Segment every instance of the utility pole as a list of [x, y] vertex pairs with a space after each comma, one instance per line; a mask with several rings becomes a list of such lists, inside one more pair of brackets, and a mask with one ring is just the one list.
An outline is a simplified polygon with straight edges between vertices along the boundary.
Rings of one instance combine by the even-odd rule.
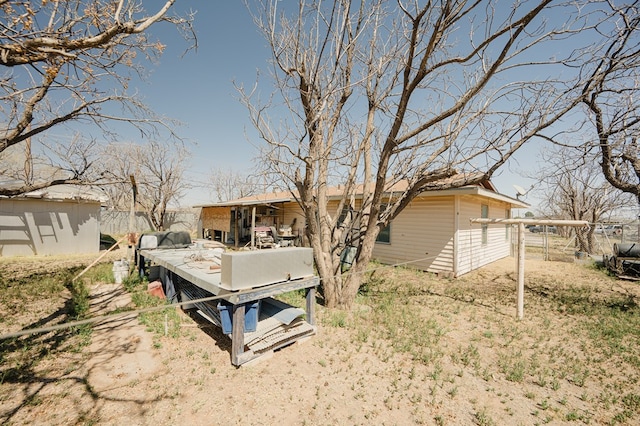
[[128, 254], [127, 255], [131, 262], [135, 261], [134, 260], [135, 251], [134, 247], [136, 243], [135, 226], [135, 209], [137, 198], [137, 186], [134, 175], [129, 175], [132, 187], [132, 193], [130, 209], [129, 222]]
[[[33, 161], [31, 145], [31, 137], [28, 137], [25, 141], [25, 159], [24, 168], [25, 182], [30, 185], [33, 181]], [[30, 131], [31, 127], [30, 123], [27, 128], [27, 131]]]

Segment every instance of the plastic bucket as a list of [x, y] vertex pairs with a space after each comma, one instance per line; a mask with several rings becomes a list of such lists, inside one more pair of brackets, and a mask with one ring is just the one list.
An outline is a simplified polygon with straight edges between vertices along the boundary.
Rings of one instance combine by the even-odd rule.
[[116, 284], [122, 284], [124, 278], [129, 276], [129, 262], [125, 260], [121, 260], [119, 261], [114, 261], [112, 272], [113, 270], [114, 279]]

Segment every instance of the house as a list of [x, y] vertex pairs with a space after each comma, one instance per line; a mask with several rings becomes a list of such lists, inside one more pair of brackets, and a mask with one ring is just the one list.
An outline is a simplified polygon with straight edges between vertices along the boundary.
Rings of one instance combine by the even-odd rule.
[[[499, 193], [490, 181], [486, 180], [477, 185], [469, 185], [451, 189], [425, 191], [417, 197], [379, 234], [372, 257], [386, 264], [403, 264], [423, 270], [453, 276], [459, 276], [511, 254], [511, 225], [485, 225], [471, 224], [470, 218], [510, 218], [512, 209], [529, 207], [526, 203]], [[281, 192], [261, 194], [220, 203], [201, 206], [200, 232], [203, 236], [238, 245], [250, 239], [252, 227], [269, 227], [278, 230], [291, 228], [291, 233], [298, 244], [304, 244], [304, 232], [305, 218], [292, 193]], [[341, 191], [339, 187], [329, 188], [328, 195], [337, 204]], [[390, 189], [389, 194], [402, 189], [397, 185]]]
[[101, 193], [84, 187], [68, 185], [61, 185], [25, 194], [19, 197], [0, 198], [0, 256], [53, 255], [83, 253], [98, 253], [100, 249], [100, 209], [102, 198]]

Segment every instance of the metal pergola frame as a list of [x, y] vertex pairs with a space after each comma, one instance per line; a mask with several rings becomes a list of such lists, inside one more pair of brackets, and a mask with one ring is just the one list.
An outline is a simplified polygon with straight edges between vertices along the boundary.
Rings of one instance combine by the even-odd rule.
[[517, 317], [520, 321], [524, 316], [524, 275], [525, 253], [525, 225], [532, 225], [566, 226], [573, 227], [590, 227], [589, 222], [580, 220], [526, 219], [519, 218], [507, 219], [471, 218], [470, 223], [488, 224], [518, 225], [518, 241], [517, 264]]

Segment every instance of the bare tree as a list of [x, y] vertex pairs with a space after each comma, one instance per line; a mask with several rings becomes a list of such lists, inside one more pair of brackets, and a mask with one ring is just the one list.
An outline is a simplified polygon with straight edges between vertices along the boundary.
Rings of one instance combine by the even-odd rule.
[[248, 196], [253, 195], [259, 192], [259, 187], [255, 179], [250, 176], [228, 169], [215, 168], [211, 170], [209, 178], [211, 185], [211, 191], [212, 195], [218, 202], [227, 201]]
[[[53, 185], [67, 183], [80, 183], [69, 181], [68, 176], [83, 176], [83, 180], [94, 181], [101, 177], [95, 175], [93, 166], [99, 155], [98, 143], [92, 139], [87, 140], [80, 134], [76, 134], [63, 144], [54, 142], [32, 144], [30, 140], [22, 144], [12, 146], [0, 153], [0, 178], [13, 184], [0, 190], [0, 192], [4, 189], [3, 195], [16, 195], [24, 192], [20, 188], [32, 190], [39, 189]], [[46, 181], [50, 185], [41, 185]]]
[[[181, 18], [168, 13], [176, 0], [168, 0], [158, 5], [149, 13], [144, 9], [141, 1], [123, 0], [106, 2], [95, 0], [47, 1], [37, 2], [5, 0], [0, 2], [0, 64], [3, 70], [0, 80], [0, 111], [3, 116], [0, 132], [0, 154], [11, 147], [24, 143], [39, 135], [44, 136], [52, 129], [74, 122], [88, 123], [97, 126], [105, 136], [114, 136], [114, 129], [108, 123], [125, 122], [135, 126], [148, 136], [163, 127], [173, 135], [170, 121], [157, 116], [127, 90], [132, 75], [145, 75], [141, 59], [153, 60], [162, 52], [164, 45], [148, 38], [146, 31], [151, 25], [164, 21], [183, 29], [185, 37], [196, 42], [191, 26], [192, 17]], [[14, 195], [60, 183], [84, 183], [92, 162], [88, 156], [81, 161], [86, 163], [86, 168], [63, 167], [55, 178], [27, 173], [28, 177], [19, 185], [0, 187], [0, 195]], [[50, 146], [56, 138], [50, 137], [47, 140]], [[64, 151], [65, 142], [55, 151]]]
[[148, 215], [154, 228], [158, 230], [164, 230], [166, 214], [170, 204], [177, 201], [191, 186], [185, 179], [185, 165], [190, 153], [182, 144], [178, 143], [152, 141], [145, 145], [127, 144], [112, 144], [106, 147], [102, 156], [102, 163], [104, 167], [103, 178], [111, 183], [104, 186], [113, 207], [124, 209], [129, 209], [132, 195], [130, 177], [134, 175], [137, 185], [137, 202]]
[[599, 50], [594, 52], [594, 60], [584, 66], [583, 73], [590, 74], [590, 78], [583, 88], [584, 97], [583, 101], [587, 117], [586, 131], [590, 132], [589, 145], [592, 150], [599, 153], [601, 169], [607, 181], [615, 188], [635, 196], [640, 205], [640, 148], [638, 144], [640, 131], [640, 2], [634, 1], [629, 4], [617, 5], [611, 2], [606, 9], [612, 16], [600, 25], [599, 31], [606, 35], [608, 42]]
[[[505, 3], [472, 1], [397, 2], [340, 0], [333, 2], [305, 1], [288, 8], [277, 1], [263, 0], [253, 16], [272, 50], [274, 92], [268, 101], [260, 101], [258, 90], [240, 90], [265, 147], [261, 155], [266, 171], [280, 177], [284, 186], [296, 194], [305, 215], [307, 230], [328, 306], [349, 308], [354, 300], [380, 230], [389, 224], [416, 196], [426, 190], [475, 184], [490, 177], [525, 142], [546, 130], [580, 101], [579, 76], [553, 77], [557, 68], [572, 54], [560, 55], [555, 42], [569, 43], [573, 36], [589, 28], [588, 16], [583, 15], [580, 3], [547, 1]], [[341, 275], [340, 258], [347, 245], [358, 248], [349, 274]], [[343, 195], [335, 206], [328, 201], [327, 186], [339, 184]], [[562, 22], [553, 27], [550, 16], [564, 15]], [[403, 188], [390, 194], [391, 187], [402, 182]], [[542, 78], [521, 78], [525, 71]], [[351, 222], [361, 231], [352, 236]], [[278, 114], [278, 120], [270, 120], [269, 112]]]
[[545, 208], [543, 213], [554, 218], [576, 220], [585, 220], [593, 225], [585, 229], [577, 230], [576, 237], [577, 249], [583, 252], [594, 253], [595, 241], [594, 237], [595, 225], [629, 203], [631, 197], [614, 188], [604, 179], [599, 171], [599, 166], [592, 156], [585, 155], [584, 150], [559, 147], [545, 152], [542, 157], [544, 166], [538, 171], [539, 180], [543, 187], [542, 191]]

